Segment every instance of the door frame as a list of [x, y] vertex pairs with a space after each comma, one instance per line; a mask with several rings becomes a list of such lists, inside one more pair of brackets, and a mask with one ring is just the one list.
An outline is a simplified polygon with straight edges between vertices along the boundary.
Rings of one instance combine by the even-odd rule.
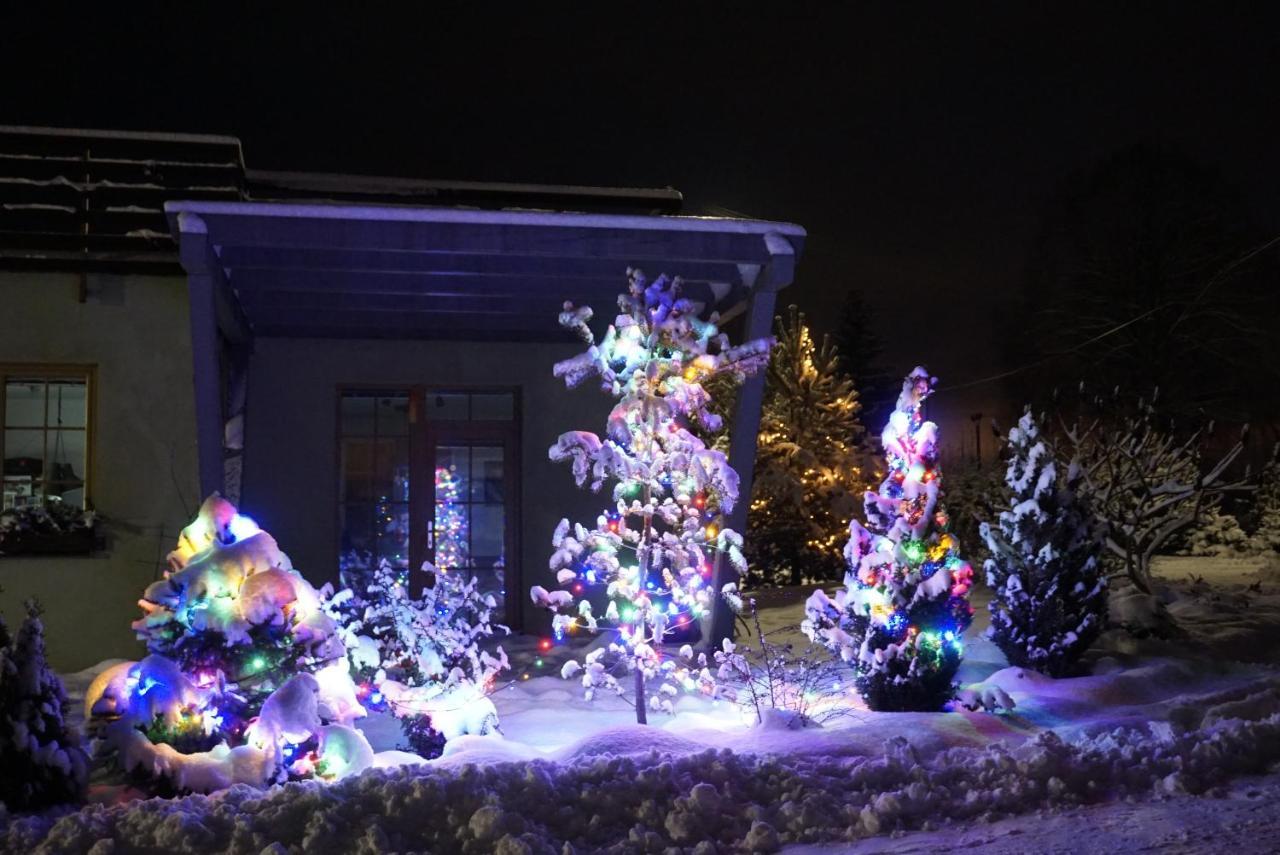
[[[523, 589], [523, 571], [521, 559], [522, 504], [521, 445], [523, 418], [521, 391], [519, 386], [476, 384], [400, 384], [378, 383], [339, 383], [335, 390], [335, 485], [341, 477], [341, 411], [343, 394], [351, 392], [407, 392], [409, 396], [410, 483], [409, 506], [410, 524], [409, 569], [420, 568], [429, 555], [428, 544], [430, 521], [434, 521], [434, 450], [437, 445], [450, 440], [466, 443], [502, 445], [504, 455], [503, 483], [505, 524], [504, 541], [505, 558], [502, 620], [513, 632], [522, 629], [522, 608], [517, 592]], [[512, 418], [508, 421], [431, 421], [425, 417], [427, 396], [442, 393], [492, 394], [507, 393], [512, 394]], [[334, 514], [335, 525], [334, 550], [336, 568], [341, 548], [341, 508], [335, 491]], [[419, 574], [410, 572], [411, 594], [420, 595], [423, 581]]]

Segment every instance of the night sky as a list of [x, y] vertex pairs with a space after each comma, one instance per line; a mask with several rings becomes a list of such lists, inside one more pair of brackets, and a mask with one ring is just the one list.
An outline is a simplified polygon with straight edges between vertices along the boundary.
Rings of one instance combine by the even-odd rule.
[[0, 29], [0, 123], [224, 133], [241, 137], [249, 167], [464, 179], [677, 187], [694, 213], [727, 212], [802, 223], [812, 236], [796, 284], [783, 297], [807, 310], [820, 328], [831, 325], [845, 290], [861, 288], [888, 333], [887, 366], [896, 372], [923, 360], [948, 384], [968, 382], [1003, 368], [996, 316], [1016, 293], [1045, 200], [1067, 177], [1126, 145], [1149, 141], [1216, 168], [1241, 191], [1266, 229], [1280, 224], [1280, 147], [1276, 129], [1280, 9], [1209, 4], [1184, 14], [1169, 3], [1058, 4], [1056, 11], [1021, 4], [914, 4], [900, 13], [817, 14], [802, 4], [772, 4], [756, 14], [744, 4], [707, 4], [694, 10], [660, 4], [626, 5], [636, 15], [598, 14], [581, 3], [573, 13], [511, 12], [501, 6], [459, 14], [438, 11], [413, 19], [320, 9], [253, 13], [229, 3], [203, 15], [180, 3], [126, 16], [75, 12], [32, 20], [5, 11]]

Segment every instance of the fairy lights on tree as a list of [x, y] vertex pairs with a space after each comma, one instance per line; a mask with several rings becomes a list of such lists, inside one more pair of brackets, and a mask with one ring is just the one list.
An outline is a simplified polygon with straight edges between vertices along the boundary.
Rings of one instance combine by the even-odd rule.
[[86, 696], [94, 727], [117, 753], [124, 770], [142, 769], [146, 775], [164, 778], [179, 790], [209, 791], [238, 783], [262, 784], [287, 777], [337, 778], [358, 771], [373, 760], [367, 741], [349, 724], [365, 714], [347, 670], [346, 650], [333, 619], [323, 610], [320, 595], [295, 569], [270, 535], [216, 494], [204, 502], [196, 519], [183, 530], [164, 578], [148, 587], [140, 603], [146, 615], [132, 626], [151, 654], [140, 662], [124, 662], [98, 676]]
[[[616, 632], [615, 641], [590, 653], [582, 664], [570, 661], [562, 672], [565, 677], [581, 676], [588, 700], [599, 690], [624, 693], [616, 673], [633, 671], [637, 722], [646, 722], [646, 708], [669, 711], [678, 691], [696, 688], [710, 679], [704, 668], [663, 657], [660, 645], [674, 630], [702, 617], [712, 603], [711, 585], [717, 561], [727, 560], [740, 575], [746, 571], [740, 535], [724, 527], [723, 519], [738, 499], [738, 478], [723, 453], [709, 449], [690, 428], [718, 429], [721, 419], [709, 410], [711, 398], [703, 383], [725, 374], [739, 379], [766, 366], [771, 340], [761, 339], [733, 348], [716, 326], [717, 317], [702, 321], [694, 304], [681, 296], [681, 280], [662, 276], [650, 282], [641, 271], [630, 270], [628, 291], [618, 297], [619, 313], [599, 341], [587, 325], [593, 310], [567, 303], [559, 321], [590, 345], [584, 353], [555, 365], [555, 375], [572, 388], [595, 376], [602, 390], [619, 400], [608, 417], [605, 437], [584, 431], [565, 432], [548, 452], [553, 461], [570, 461], [576, 482], [599, 491], [606, 481], [613, 480], [612, 503], [591, 529], [562, 520], [555, 532], [550, 566], [564, 590], [531, 589], [533, 602], [554, 611], [553, 632], [557, 641], [578, 628]], [[586, 594], [592, 588], [603, 588], [608, 604], [604, 616], [596, 616]], [[646, 682], [661, 679], [662, 685], [646, 702]]]
[[434, 566], [447, 570], [461, 567], [466, 564], [468, 549], [468, 524], [466, 510], [459, 502], [459, 480], [451, 467], [441, 467], [435, 469], [434, 550]]
[[968, 597], [974, 571], [959, 555], [959, 544], [948, 531], [950, 521], [942, 503], [942, 480], [938, 457], [936, 424], [923, 419], [921, 406], [937, 381], [919, 366], [905, 380], [897, 406], [882, 434], [888, 473], [878, 491], [868, 491], [865, 501], [867, 528], [852, 520], [845, 555], [849, 567], [845, 588], [832, 599], [819, 589], [808, 599], [803, 631], [836, 651], [857, 670], [856, 687], [872, 710], [939, 710], [954, 695], [954, 678], [962, 658], [961, 635], [973, 619]]

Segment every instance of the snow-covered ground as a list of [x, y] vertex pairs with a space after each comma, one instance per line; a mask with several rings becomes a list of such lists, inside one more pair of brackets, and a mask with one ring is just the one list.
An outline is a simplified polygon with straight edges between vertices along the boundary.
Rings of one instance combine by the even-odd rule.
[[[240, 786], [214, 796], [138, 801], [124, 784], [99, 775], [91, 807], [65, 816], [0, 819], [0, 846], [14, 852], [207, 851], [259, 852], [274, 843], [299, 851], [365, 851], [560, 852], [567, 840], [575, 851], [661, 851], [672, 846], [693, 851], [812, 851], [919, 852], [962, 846], [997, 852], [1164, 851], [1277, 851], [1280, 810], [1280, 658], [1280, 572], [1259, 562], [1166, 558], [1157, 568], [1165, 582], [1157, 599], [1123, 596], [1116, 606], [1125, 620], [1159, 633], [1175, 618], [1182, 633], [1171, 640], [1109, 632], [1089, 655], [1091, 675], [1056, 681], [1013, 668], [978, 634], [986, 623], [981, 588], [974, 592], [979, 618], [968, 634], [962, 682], [1003, 687], [1018, 705], [1012, 713], [879, 714], [867, 712], [850, 692], [849, 715], [824, 728], [788, 729], [781, 720], [751, 727], [728, 705], [683, 698], [675, 715], [638, 728], [631, 708], [616, 698], [585, 704], [576, 684], [557, 677], [565, 648], [541, 655], [529, 641], [513, 640], [513, 681], [495, 695], [505, 737], [463, 737], [449, 743], [445, 757], [424, 766], [377, 770], [331, 785], [310, 782], [260, 791]], [[761, 595], [762, 618], [769, 629], [799, 622], [805, 592], [782, 590]], [[376, 749], [395, 748], [401, 737], [394, 721], [376, 715], [363, 724]], [[68, 676], [71, 691], [82, 692], [89, 673]]]

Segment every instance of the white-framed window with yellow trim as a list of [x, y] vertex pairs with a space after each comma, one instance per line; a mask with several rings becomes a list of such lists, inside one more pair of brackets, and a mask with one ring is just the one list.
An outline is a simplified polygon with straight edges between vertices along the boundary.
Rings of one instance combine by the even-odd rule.
[[96, 369], [93, 365], [0, 363], [0, 460], [3, 474], [0, 510], [57, 503], [85, 509], [92, 509], [93, 427]]

